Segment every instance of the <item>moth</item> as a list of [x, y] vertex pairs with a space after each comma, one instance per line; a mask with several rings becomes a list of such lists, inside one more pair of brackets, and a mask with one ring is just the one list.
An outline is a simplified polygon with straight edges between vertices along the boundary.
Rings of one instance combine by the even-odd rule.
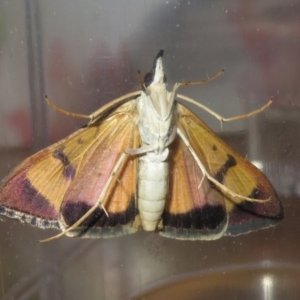
[[[89, 116], [84, 116], [90, 119], [88, 124], [71, 135], [28, 158], [17, 167], [2, 181], [0, 189], [0, 214], [43, 229], [51, 228], [60, 230], [61, 233], [47, 240], [63, 235], [92, 238], [117, 236], [134, 233], [138, 230], [155, 231], [166, 237], [187, 240], [216, 240], [224, 235], [236, 235], [275, 225], [283, 218], [283, 209], [276, 193], [266, 177], [253, 165], [224, 142], [202, 121], [188, 108], [176, 101], [174, 97], [194, 103], [210, 112], [222, 121], [227, 121], [189, 98], [176, 93], [179, 87], [194, 84], [203, 84], [219, 76], [222, 71], [209, 79], [197, 82], [188, 82], [176, 83], [171, 91], [167, 90], [162, 61], [163, 53], [162, 49], [155, 59], [152, 71], [146, 75], [141, 83], [142, 89], [114, 100]], [[262, 108], [247, 115], [251, 116], [269, 106], [270, 102]], [[69, 113], [74, 116], [83, 116]]]

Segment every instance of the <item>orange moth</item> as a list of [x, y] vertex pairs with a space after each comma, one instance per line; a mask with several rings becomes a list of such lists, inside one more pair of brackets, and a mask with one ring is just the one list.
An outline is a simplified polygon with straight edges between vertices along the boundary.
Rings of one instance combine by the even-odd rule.
[[247, 115], [226, 120], [189, 98], [176, 93], [179, 86], [205, 83], [219, 76], [222, 71], [211, 78], [198, 82], [185, 82], [175, 84], [171, 92], [167, 91], [162, 62], [163, 50], [156, 57], [152, 71], [145, 76], [141, 91], [134, 92], [114, 100], [89, 116], [66, 113], [73, 116], [86, 117], [90, 119], [88, 124], [66, 138], [40, 151], [20, 164], [2, 181], [0, 189], [0, 214], [42, 228], [53, 228], [63, 231], [50, 239], [65, 235], [79, 237], [110, 237], [133, 233], [140, 229], [157, 232], [166, 237], [188, 240], [210, 240], [219, 238], [224, 235], [235, 235], [274, 225], [283, 218], [282, 206], [273, 188], [265, 176], [254, 166], [220, 139], [212, 130], [187, 108], [176, 101], [175, 97], [195, 104], [205, 109], [222, 121], [234, 120], [258, 113], [271, 104], [271, 101], [262, 108]]

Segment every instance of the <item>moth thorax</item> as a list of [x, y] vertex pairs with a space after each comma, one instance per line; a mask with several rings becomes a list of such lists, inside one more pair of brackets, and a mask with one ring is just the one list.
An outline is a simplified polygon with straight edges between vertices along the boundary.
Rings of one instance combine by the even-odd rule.
[[[152, 161], [153, 156], [150, 161], [146, 154], [145, 156], [139, 158], [138, 183], [138, 206], [142, 224], [143, 229], [147, 231], [154, 231], [157, 227], [161, 219], [165, 206], [168, 189], [169, 175], [169, 167], [168, 162], [162, 161]], [[152, 157], [155, 153], [151, 153]]]

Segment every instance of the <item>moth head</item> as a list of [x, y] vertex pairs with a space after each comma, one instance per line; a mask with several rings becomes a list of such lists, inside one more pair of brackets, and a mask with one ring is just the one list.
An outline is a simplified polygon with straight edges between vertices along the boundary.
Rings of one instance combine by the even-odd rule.
[[164, 51], [162, 50], [160, 50], [154, 61], [154, 63], [152, 71], [148, 73], [144, 76], [144, 83], [146, 87], [147, 87], [153, 83], [154, 84], [162, 84], [166, 82], [166, 77], [164, 73], [162, 59]]

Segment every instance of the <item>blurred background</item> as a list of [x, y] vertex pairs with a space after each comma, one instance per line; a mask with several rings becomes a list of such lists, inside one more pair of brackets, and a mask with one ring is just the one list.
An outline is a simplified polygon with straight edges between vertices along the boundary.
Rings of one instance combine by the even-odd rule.
[[271, 107], [257, 116], [242, 121], [225, 124], [222, 132], [217, 120], [195, 107], [189, 106], [230, 144], [255, 164], [266, 174], [279, 194], [285, 209], [285, 219], [276, 227], [233, 238], [224, 237], [216, 241], [185, 242], [163, 238], [153, 233], [141, 233], [114, 239], [82, 240], [65, 237], [46, 244], [37, 244], [37, 240], [51, 236], [56, 232], [42, 230], [2, 217], [0, 221], [0, 299], [83, 299], [163, 299], [273, 299], [299, 299], [300, 281], [300, 210], [299, 206], [300, 182], [300, 138], [300, 0], [239, 0], [165, 1], [143, 0], [139, 1], [65, 0], [26, 0], [21, 1], [0, 1], [0, 174], [2, 179], [15, 166], [32, 153], [64, 137], [82, 126], [85, 122], [54, 112], [44, 101], [45, 94], [58, 106], [68, 111], [89, 114], [106, 103], [126, 93], [140, 89], [136, 70], [144, 74], [152, 68], [154, 58], [160, 49], [165, 49], [164, 64], [169, 90], [177, 81], [206, 79], [225, 67], [226, 73], [213, 82], [203, 86], [182, 88], [179, 92], [195, 99], [225, 117], [247, 113], [262, 106], [274, 95], [274, 101]]

